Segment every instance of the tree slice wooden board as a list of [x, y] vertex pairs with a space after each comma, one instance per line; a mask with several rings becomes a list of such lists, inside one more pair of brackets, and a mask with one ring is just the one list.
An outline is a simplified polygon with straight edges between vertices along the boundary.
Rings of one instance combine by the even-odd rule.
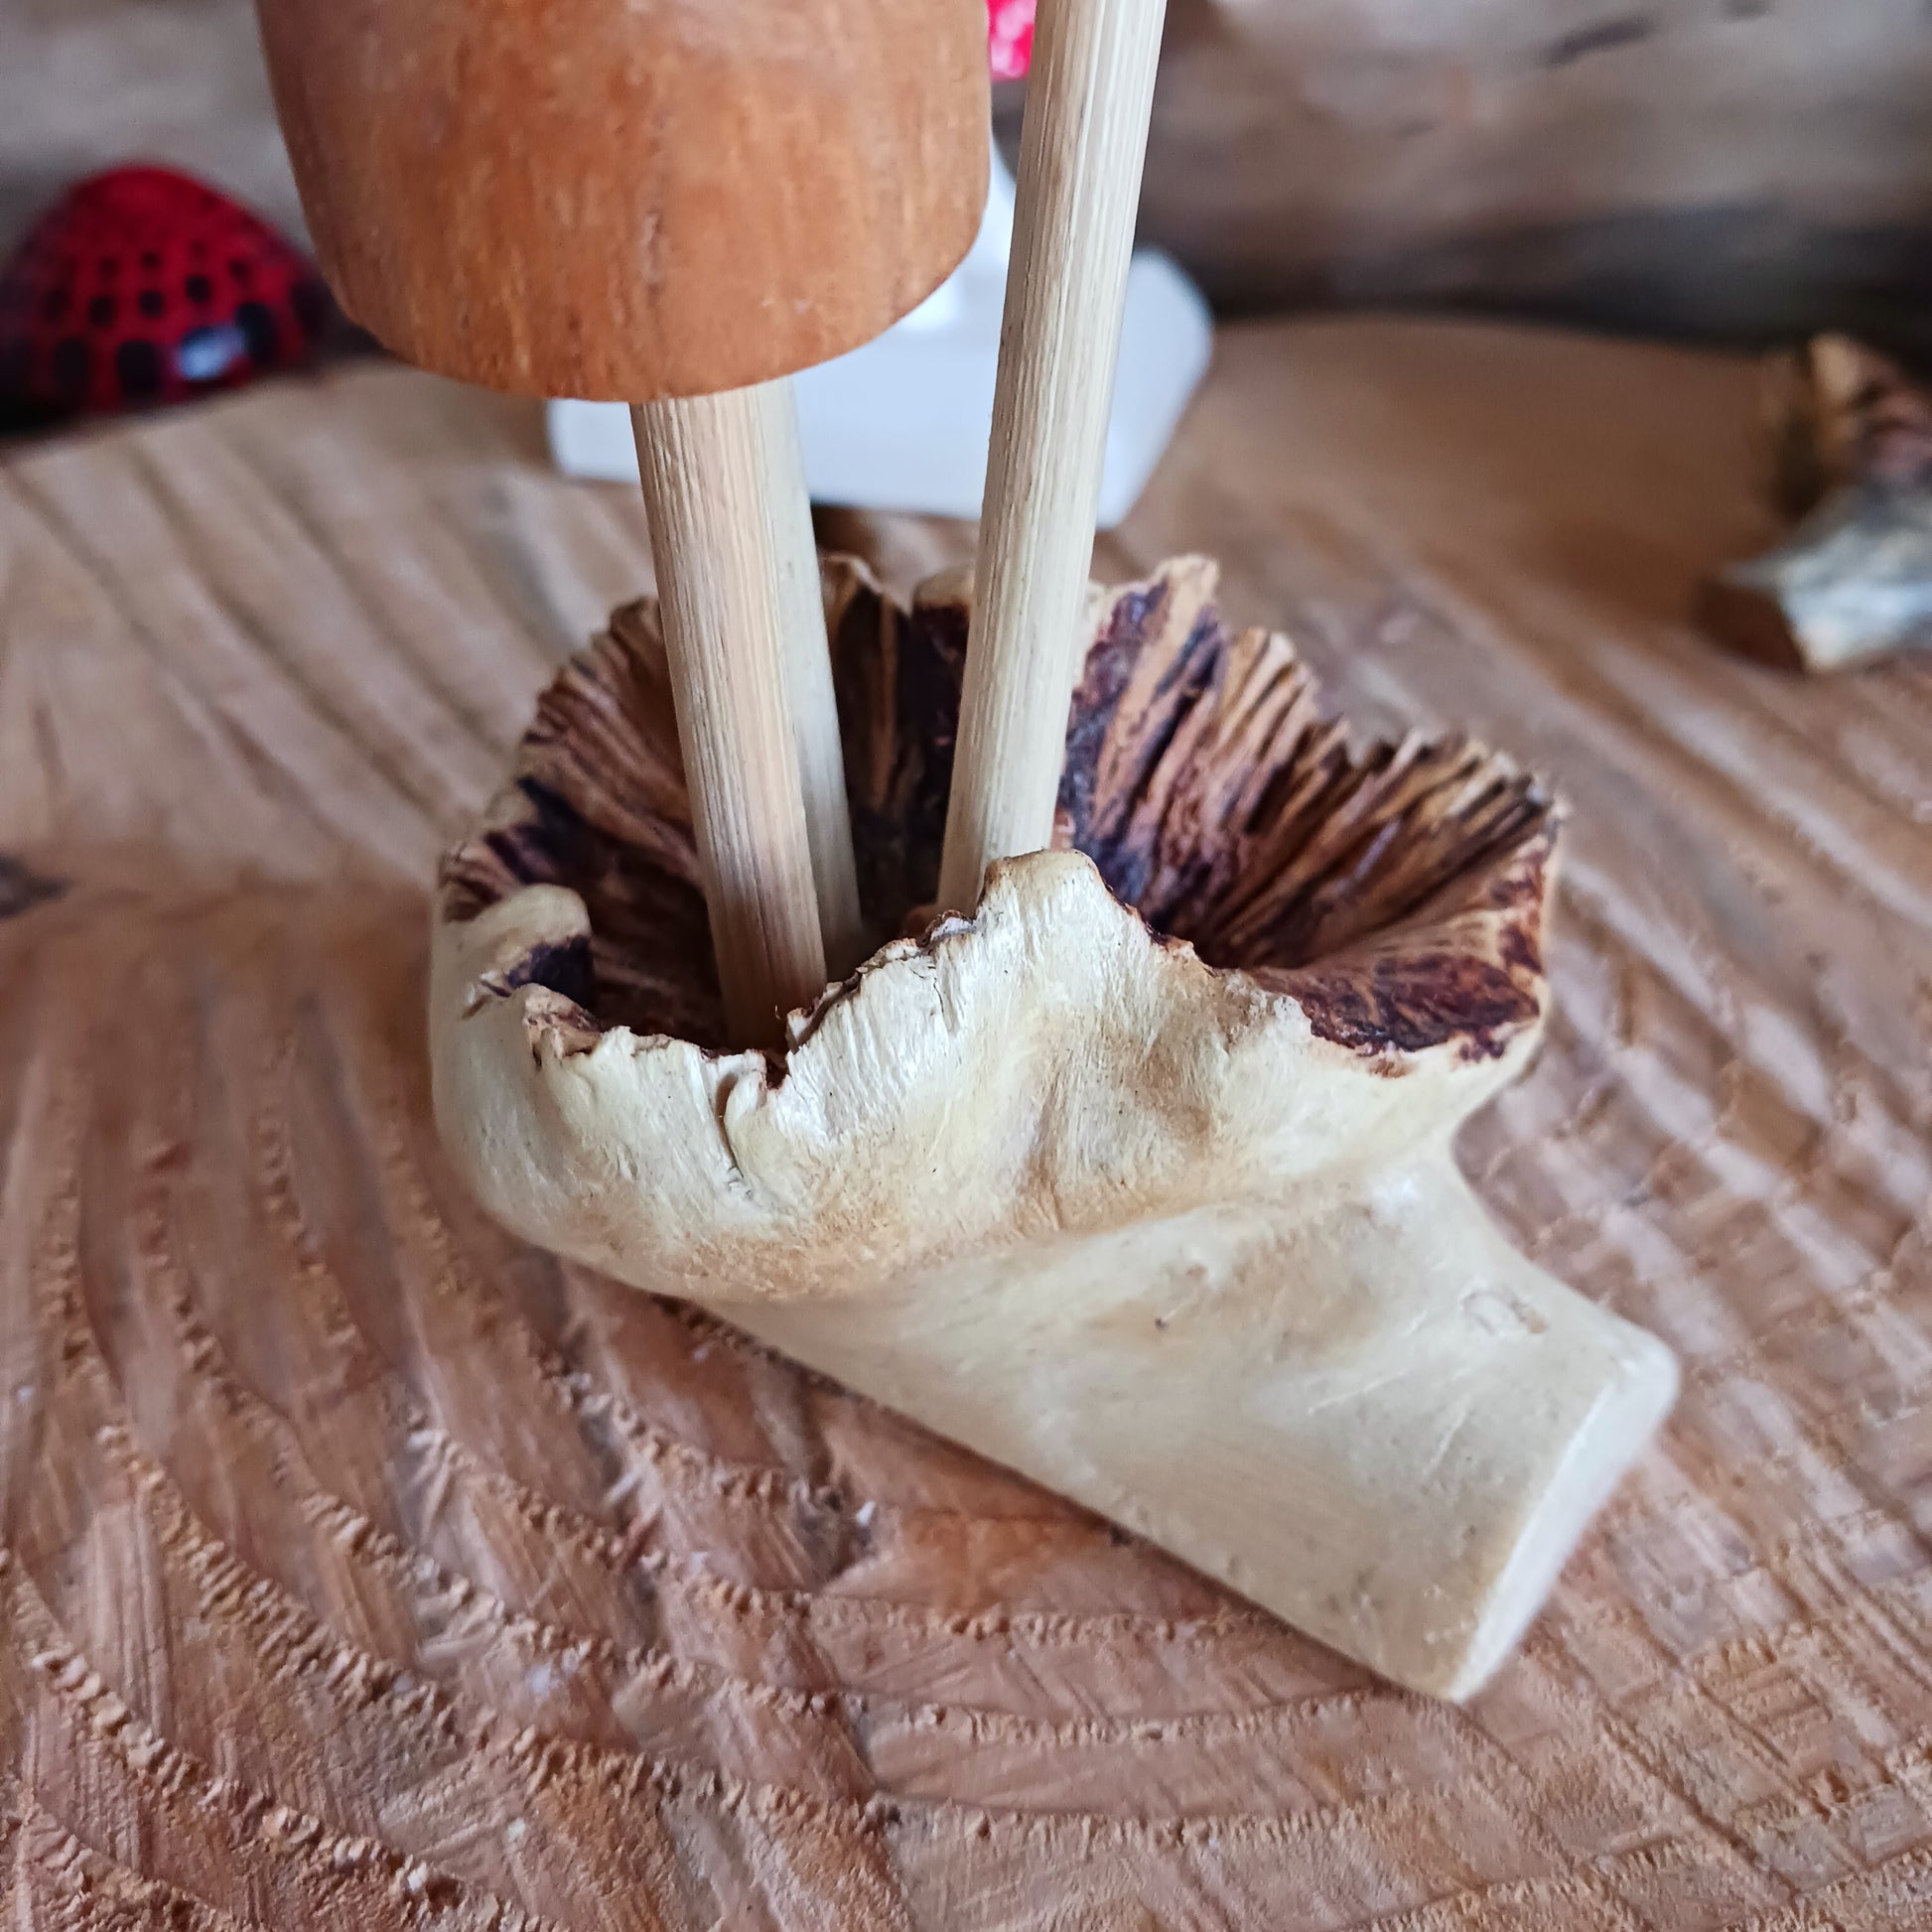
[[[1546, 334], [1390, 323], [1238, 328], [1148, 501], [1098, 560], [1116, 578], [1189, 547], [1220, 555], [1233, 617], [1284, 622], [1365, 729], [1466, 727], [1554, 777], [1573, 810], [1552, 957], [1558, 1014], [1538, 1067], [1464, 1136], [1464, 1164], [1529, 1254], [1677, 1346], [1688, 1384], [1674, 1423], [1572, 1565], [1517, 1662], [1467, 1711], [1401, 1696], [1104, 1527], [689, 1314], [559, 1265], [493, 1231], [443, 1168], [427, 1113], [421, 1036], [427, 878], [436, 853], [496, 777], [545, 671], [648, 576], [637, 505], [546, 473], [531, 412], [379, 366], [14, 455], [0, 479], [0, 1569], [7, 1899], [20, 1926], [541, 1927], [1907, 1927], [1932, 1916], [1932, 663], [1806, 683], [1723, 656], [1683, 617], [1702, 572], [1766, 544], [1748, 364]], [[968, 550], [962, 527], [832, 516], [823, 531], [904, 582]]]

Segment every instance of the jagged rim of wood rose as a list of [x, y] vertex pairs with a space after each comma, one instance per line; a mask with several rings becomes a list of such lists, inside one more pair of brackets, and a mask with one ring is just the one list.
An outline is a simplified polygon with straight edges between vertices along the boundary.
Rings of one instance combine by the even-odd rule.
[[[1562, 809], [1537, 777], [1468, 739], [1419, 735], [1356, 746], [1342, 721], [1321, 716], [1317, 681], [1283, 634], [1228, 626], [1215, 604], [1217, 565], [1183, 556], [1134, 584], [1092, 593], [1083, 667], [1071, 711], [1054, 845], [1084, 852], [1151, 944], [1196, 955], [1213, 975], [1298, 1007], [1316, 1035], [1395, 1072], [1409, 1056], [1445, 1047], [1467, 1060], [1495, 1058], [1544, 1017], [1543, 925]], [[536, 943], [481, 976], [475, 998], [505, 997], [528, 986], [527, 1021], [562, 1055], [588, 1050], [611, 1031], [732, 1053], [725, 1041], [654, 599], [624, 606], [543, 692], [506, 783], [440, 869], [437, 919], [455, 926], [532, 887], [565, 886], [585, 900], [590, 932]], [[824, 582], [863, 898], [880, 950], [791, 1024], [787, 1049], [769, 1056], [774, 1079], [830, 1009], [875, 975], [969, 928], [960, 913], [932, 908], [969, 610], [965, 575], [945, 572], [899, 602], [856, 559], [827, 557]]]

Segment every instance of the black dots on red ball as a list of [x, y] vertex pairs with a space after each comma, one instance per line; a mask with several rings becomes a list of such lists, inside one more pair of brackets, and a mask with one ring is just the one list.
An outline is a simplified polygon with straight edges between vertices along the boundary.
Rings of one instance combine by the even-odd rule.
[[279, 335], [275, 313], [265, 304], [254, 299], [239, 305], [235, 313], [235, 321], [241, 332], [250, 357], [260, 366], [272, 366], [277, 353]]
[[299, 323], [311, 339], [318, 339], [327, 328], [332, 311], [332, 298], [320, 278], [312, 275], [299, 280], [290, 289], [290, 302]]
[[145, 401], [159, 393], [163, 380], [162, 358], [155, 345], [147, 341], [129, 340], [121, 343], [115, 350], [115, 374], [122, 391], [130, 400]]
[[35, 224], [0, 278], [0, 411], [46, 416], [102, 411], [193, 397], [305, 361], [333, 317], [333, 308], [310, 263], [269, 226], [207, 186], [171, 170], [137, 165], [97, 175], [70, 188]]
[[89, 345], [81, 338], [69, 336], [59, 339], [54, 345], [50, 359], [50, 372], [56, 395], [65, 399], [76, 399], [86, 394], [94, 360]]

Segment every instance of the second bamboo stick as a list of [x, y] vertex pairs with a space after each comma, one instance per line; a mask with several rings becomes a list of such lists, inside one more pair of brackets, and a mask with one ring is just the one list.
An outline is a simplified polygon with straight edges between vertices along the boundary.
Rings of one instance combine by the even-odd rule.
[[1122, 316], [1166, 0], [1041, 0], [1024, 119], [1015, 225], [964, 690], [939, 887], [941, 904], [971, 911], [991, 860], [1043, 848], [1050, 842], [1110, 410]]

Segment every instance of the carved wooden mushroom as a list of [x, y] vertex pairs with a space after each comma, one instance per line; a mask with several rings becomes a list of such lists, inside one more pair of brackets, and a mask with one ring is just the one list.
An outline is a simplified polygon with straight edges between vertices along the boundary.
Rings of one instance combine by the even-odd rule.
[[1778, 454], [1780, 502], [1801, 519], [1786, 542], [1770, 552], [1727, 567], [1704, 588], [1703, 615], [1709, 627], [1733, 647], [1776, 664], [1817, 673], [1848, 668], [1906, 646], [1932, 644], [1932, 399], [1889, 360], [1845, 337], [1826, 336], [1773, 364], [1769, 399]]
[[1455, 1125], [1523, 1067], [1543, 1020], [1542, 928], [1558, 814], [1537, 781], [1472, 745], [1415, 739], [1358, 753], [1317, 711], [1313, 681], [1285, 638], [1221, 622], [1211, 564], [1186, 559], [1095, 602], [1060, 797], [1060, 849], [997, 866], [972, 916], [920, 914], [936, 880], [968, 611], [958, 583], [937, 580], [901, 609], [850, 563], [828, 566], [827, 589], [865, 908], [885, 941], [863, 969], [790, 1020], [784, 1052], [734, 1051], [722, 1029], [654, 607], [632, 605], [554, 681], [484, 825], [446, 859], [438, 903], [430, 1022], [440, 1131], [482, 1200], [514, 1230], [634, 1284], [693, 1299], [788, 1353], [1112, 1518], [1405, 1685], [1456, 1698], [1479, 1686], [1527, 1623], [1584, 1525], [1670, 1405], [1676, 1370], [1663, 1345], [1533, 1269], [1503, 1241], [1454, 1169]]

